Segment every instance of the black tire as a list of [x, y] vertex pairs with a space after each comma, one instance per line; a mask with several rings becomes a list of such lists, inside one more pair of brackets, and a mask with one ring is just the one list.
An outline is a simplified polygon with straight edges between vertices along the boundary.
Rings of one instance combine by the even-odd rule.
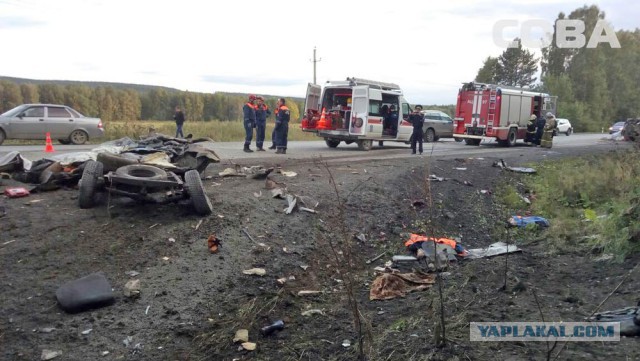
[[454, 138], [456, 142], [463, 142], [464, 139], [462, 138]]
[[115, 171], [116, 175], [126, 178], [144, 180], [162, 180], [167, 179], [168, 176], [166, 172], [163, 170], [154, 166], [138, 164], [133, 164], [125, 166], [119, 168]]
[[95, 194], [99, 178], [103, 176], [103, 164], [99, 162], [90, 160], [85, 163], [83, 173], [79, 185], [79, 193], [78, 200], [80, 208], [85, 209], [92, 208], [95, 203]]
[[565, 132], [566, 136], [570, 136], [571, 135], [573, 131], [572, 132], [572, 128], [568, 128], [567, 132], [566, 133]]
[[509, 131], [507, 140], [506, 141], [506, 145], [510, 147], [515, 146], [517, 141], [517, 128], [512, 127]]
[[436, 141], [436, 137], [435, 132], [433, 129], [430, 128], [426, 130], [424, 134], [424, 141], [429, 143], [432, 142]]
[[0, 146], [3, 143], [6, 138], [6, 136], [5, 132], [1, 129], [0, 130]]
[[58, 142], [63, 145], [67, 145], [71, 143], [72, 142], [68, 139], [58, 139]]
[[185, 173], [185, 184], [186, 190], [191, 200], [191, 202], [196, 212], [200, 215], [208, 215], [212, 213], [213, 209], [211, 202], [206, 193], [199, 174], [196, 170], [190, 170]]
[[341, 141], [339, 140], [334, 139], [330, 138], [325, 138], [325, 142], [327, 146], [331, 148], [335, 148], [339, 145]]
[[358, 147], [360, 150], [367, 151], [371, 150], [373, 141], [372, 140], [368, 140], [364, 139], [366, 140], [359, 140], [357, 141]]
[[120, 155], [107, 152], [102, 152], [97, 154], [97, 161], [102, 163], [106, 172], [112, 171], [116, 171], [118, 168], [133, 164], [139, 164], [136, 160], [124, 157]]
[[481, 142], [481, 139], [466, 138], [464, 139], [466, 144], [467, 145], [479, 146]]
[[69, 136], [69, 141], [75, 145], [79, 145], [84, 144], [89, 140], [89, 136], [88, 135], [85, 131], [81, 130], [73, 130]]

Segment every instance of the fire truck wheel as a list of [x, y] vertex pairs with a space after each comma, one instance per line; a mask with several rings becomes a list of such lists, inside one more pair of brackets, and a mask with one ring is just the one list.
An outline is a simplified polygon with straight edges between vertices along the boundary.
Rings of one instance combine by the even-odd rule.
[[331, 148], [335, 148], [339, 145], [341, 141], [339, 140], [334, 139], [330, 138], [325, 138], [325, 142], [327, 146]]
[[472, 139], [466, 138], [465, 141], [466, 145], [470, 145], [479, 146], [481, 142], [481, 139]]
[[517, 128], [513, 128], [512, 126], [509, 131], [507, 141], [507, 145], [511, 147], [511, 146], [515, 146], [517, 141]]
[[359, 140], [358, 142], [357, 140], [358, 148], [361, 150], [367, 151], [371, 150], [372, 146], [372, 140]]
[[430, 128], [426, 130], [424, 134], [424, 138], [425, 142], [433, 142], [436, 140], [436, 136], [434, 130]]
[[456, 142], [463, 142], [464, 139], [462, 138], [454, 138]]

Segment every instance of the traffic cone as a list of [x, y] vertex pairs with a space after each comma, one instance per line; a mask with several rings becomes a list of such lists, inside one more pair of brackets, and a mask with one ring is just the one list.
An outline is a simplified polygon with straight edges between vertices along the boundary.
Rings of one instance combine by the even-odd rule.
[[45, 152], [48, 153], [53, 153], [54, 151], [53, 145], [51, 139], [50, 134], [48, 131], [46, 134], [46, 141]]
[[326, 119], [326, 115], [325, 108], [323, 108], [322, 111], [320, 119], [318, 122], [317, 127], [317, 129], [329, 129], [330, 127], [327, 120]]

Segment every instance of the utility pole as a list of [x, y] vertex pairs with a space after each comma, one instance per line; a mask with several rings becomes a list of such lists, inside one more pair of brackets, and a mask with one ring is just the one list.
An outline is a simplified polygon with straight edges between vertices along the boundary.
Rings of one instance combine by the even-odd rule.
[[313, 63], [313, 84], [317, 84], [316, 79], [316, 63], [321, 61], [322, 60], [321, 58], [319, 59], [316, 58], [316, 48], [314, 45], [313, 54], [313, 59], [311, 60]]

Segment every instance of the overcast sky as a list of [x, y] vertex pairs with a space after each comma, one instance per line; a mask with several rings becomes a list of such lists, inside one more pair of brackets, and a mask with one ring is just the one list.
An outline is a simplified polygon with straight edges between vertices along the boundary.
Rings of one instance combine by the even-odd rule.
[[[493, 28], [496, 21], [507, 19], [519, 20], [544, 19], [552, 23], [561, 11], [568, 13], [583, 5], [584, 1], [523, 0], [519, 1], [483, 0], [415, 1], [297, 1], [289, 0], [267, 1], [213, 1], [191, 0], [172, 1], [120, 0], [0, 0], [0, 36], [3, 51], [0, 57], [0, 75], [36, 79], [102, 81], [158, 85], [199, 92], [225, 91], [290, 96], [304, 96], [307, 83], [313, 80], [311, 57], [315, 45], [318, 53], [317, 79], [319, 83], [351, 76], [397, 83], [403, 88], [407, 99], [412, 103], [439, 104], [454, 104], [460, 82], [472, 81], [486, 56], [498, 56], [503, 50], [493, 42]], [[597, 3], [615, 29], [633, 30], [640, 25], [640, 2], [629, 0], [604, 0]], [[505, 38], [518, 36], [518, 28], [505, 30]]]

